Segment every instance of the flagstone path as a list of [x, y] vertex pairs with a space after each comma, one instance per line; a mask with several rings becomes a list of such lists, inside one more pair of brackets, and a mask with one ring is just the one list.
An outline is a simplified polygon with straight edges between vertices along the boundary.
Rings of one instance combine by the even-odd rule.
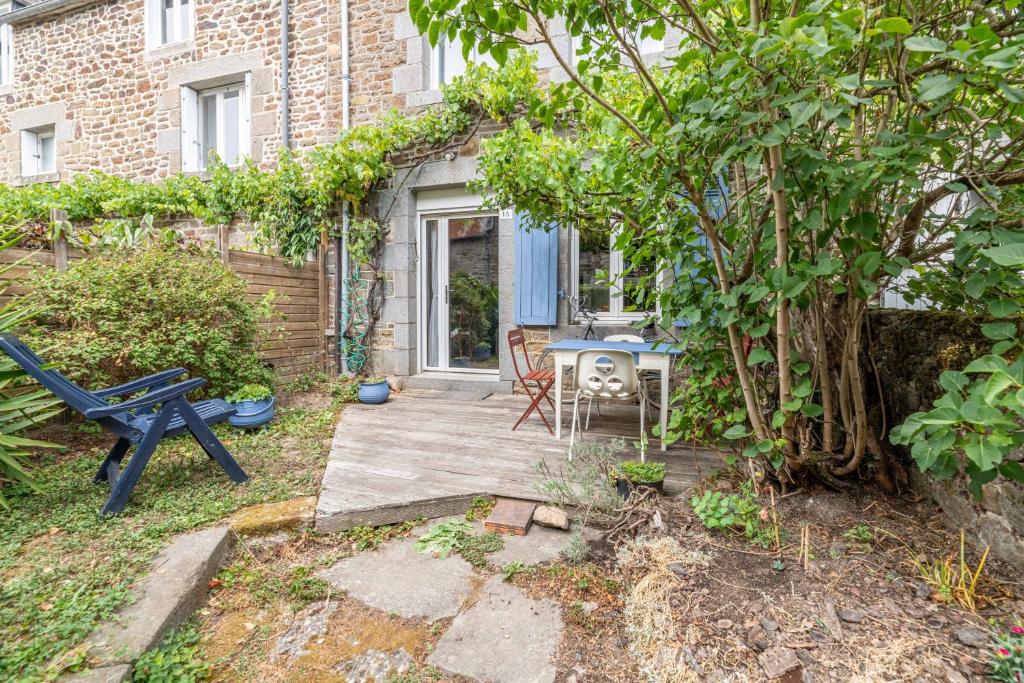
[[[553, 661], [561, 638], [562, 622], [558, 605], [552, 600], [530, 598], [519, 588], [504, 582], [500, 573], [487, 578], [458, 556], [439, 558], [412, 550], [413, 539], [391, 541], [377, 550], [345, 559], [320, 572], [320, 576], [352, 598], [374, 608], [408, 618], [421, 618], [431, 623], [454, 617], [428, 660], [429, 664], [447, 672], [490, 683], [548, 683], [555, 680], [556, 671]], [[512, 561], [529, 565], [556, 559], [568, 543], [569, 533], [535, 526], [524, 537], [504, 536], [505, 548], [487, 557], [494, 569]], [[403, 669], [408, 663], [396, 658], [395, 669]], [[479, 522], [474, 525], [478, 532], [482, 526]]]

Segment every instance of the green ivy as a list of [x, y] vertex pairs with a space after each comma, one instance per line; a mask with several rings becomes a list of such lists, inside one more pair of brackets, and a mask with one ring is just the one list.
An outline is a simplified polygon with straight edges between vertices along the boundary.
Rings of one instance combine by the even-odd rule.
[[[376, 123], [352, 127], [342, 132], [335, 142], [301, 153], [283, 152], [276, 167], [264, 170], [251, 161], [234, 170], [213, 157], [204, 176], [180, 173], [158, 183], [139, 182], [99, 172], [84, 173], [62, 184], [35, 184], [16, 188], [0, 184], [0, 225], [17, 225], [25, 221], [35, 226], [49, 226], [51, 209], [65, 210], [71, 223], [87, 224], [89, 233], [112, 229], [123, 221], [192, 217], [211, 225], [226, 225], [237, 217], [245, 217], [255, 226], [258, 245], [277, 248], [283, 256], [300, 263], [319, 243], [321, 232], [334, 233], [334, 216], [341, 201], [350, 201], [358, 216], [364, 202], [377, 184], [393, 175], [395, 157], [421, 144], [436, 146], [450, 141], [483, 115], [502, 121], [516, 114], [521, 103], [536, 95], [537, 78], [530, 57], [522, 53], [497, 70], [483, 65], [470, 67], [464, 75], [443, 88], [443, 103], [414, 116], [392, 111]], [[365, 230], [372, 221], [353, 221], [349, 244], [357, 249], [356, 258], [365, 258], [373, 240], [383, 233], [378, 225], [369, 236]]]

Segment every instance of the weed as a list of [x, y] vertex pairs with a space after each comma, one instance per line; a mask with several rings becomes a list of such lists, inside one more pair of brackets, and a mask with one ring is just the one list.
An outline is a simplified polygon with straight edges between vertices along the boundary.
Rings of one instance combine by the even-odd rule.
[[473, 521], [486, 519], [490, 514], [496, 503], [495, 499], [484, 497], [475, 497], [472, 502], [465, 516], [466, 521]]
[[331, 588], [328, 582], [318, 577], [310, 575], [310, 569], [306, 567], [298, 567], [292, 573], [291, 579], [288, 585], [288, 594], [304, 604], [320, 600], [325, 600], [331, 595]]
[[613, 470], [612, 475], [614, 479], [624, 479], [636, 483], [655, 483], [665, 480], [665, 464], [661, 462], [657, 462], [647, 461], [643, 462], [637, 461], [626, 461], [621, 463]]
[[396, 524], [377, 527], [361, 526], [352, 528], [341, 532], [341, 536], [352, 544], [353, 548], [360, 551], [375, 549], [390, 539], [406, 535], [414, 528], [425, 522], [422, 517], [417, 519]]
[[439, 670], [432, 666], [422, 666], [414, 664], [410, 669], [402, 673], [394, 674], [389, 674], [385, 683], [425, 683], [429, 681], [439, 681], [443, 680], [443, 675]]
[[201, 658], [200, 635], [195, 626], [191, 624], [168, 635], [160, 646], [143, 654], [135, 665], [132, 680], [136, 683], [164, 683], [205, 680], [211, 672], [212, 665]]
[[775, 515], [761, 505], [754, 496], [750, 481], [743, 483], [740, 494], [725, 494], [719, 491], [706, 490], [701, 496], [692, 496], [691, 506], [706, 528], [719, 531], [742, 530], [747, 539], [762, 547], [768, 547], [777, 543], [781, 532]]
[[311, 371], [301, 375], [285, 385], [284, 389], [286, 393], [298, 393], [308, 391], [327, 381], [327, 374], [317, 371]]
[[862, 543], [870, 543], [874, 541], [874, 535], [869, 525], [862, 523], [849, 529], [843, 533], [843, 537], [849, 540]]
[[332, 397], [340, 400], [345, 403], [352, 403], [358, 401], [358, 390], [359, 382], [354, 380], [349, 380], [339, 380], [329, 385], [328, 390]]
[[491, 531], [477, 536], [468, 536], [461, 541], [457, 549], [458, 553], [468, 562], [475, 567], [485, 567], [489, 564], [485, 555], [501, 550], [504, 546], [503, 538], [499, 533]]
[[458, 549], [463, 540], [472, 533], [472, 527], [468, 522], [461, 520], [449, 520], [434, 525], [414, 543], [413, 549], [419, 552], [432, 552], [443, 559]]
[[443, 558], [455, 551], [474, 567], [487, 567], [486, 555], [502, 549], [504, 545], [501, 535], [495, 532], [489, 532], [476, 536], [472, 534], [472, 526], [464, 520], [448, 520], [432, 527], [414, 543], [413, 548], [419, 552], [431, 552]]
[[513, 561], [502, 566], [501, 571], [504, 581], [509, 582], [518, 575], [526, 571], [526, 566], [520, 561]]
[[932, 588], [935, 595], [943, 602], [955, 603], [973, 612], [985, 598], [979, 592], [979, 583], [990, 549], [986, 548], [976, 568], [972, 569], [966, 560], [965, 535], [962, 529], [958, 561], [954, 559], [953, 553], [943, 561], [914, 558], [913, 563], [921, 576]]

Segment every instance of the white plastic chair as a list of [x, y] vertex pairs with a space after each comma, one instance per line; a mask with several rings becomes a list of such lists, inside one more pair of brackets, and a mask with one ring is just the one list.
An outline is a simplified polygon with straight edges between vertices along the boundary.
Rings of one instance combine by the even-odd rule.
[[580, 398], [625, 400], [640, 397], [640, 437], [646, 433], [645, 414], [646, 400], [645, 389], [639, 379], [633, 354], [627, 351], [604, 349], [591, 349], [577, 352], [574, 368], [574, 386], [575, 392], [569, 454], [571, 460], [577, 426], [580, 421], [579, 403]]
[[[648, 341], [639, 335], [631, 334], [614, 334], [606, 336], [603, 340], [607, 342], [645, 343]], [[589, 430], [589, 426], [591, 410], [596, 405], [598, 415], [601, 416], [600, 403], [594, 399], [590, 399], [588, 403], [587, 416], [584, 429]], [[643, 376], [640, 380], [643, 381]]]

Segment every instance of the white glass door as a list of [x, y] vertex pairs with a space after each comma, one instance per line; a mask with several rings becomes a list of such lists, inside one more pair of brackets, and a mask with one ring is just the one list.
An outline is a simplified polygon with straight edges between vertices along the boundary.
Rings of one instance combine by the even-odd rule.
[[430, 216], [423, 219], [420, 237], [421, 270], [420, 287], [420, 324], [421, 362], [424, 370], [479, 372], [498, 372], [498, 219], [496, 215], [471, 214], [465, 215]]

